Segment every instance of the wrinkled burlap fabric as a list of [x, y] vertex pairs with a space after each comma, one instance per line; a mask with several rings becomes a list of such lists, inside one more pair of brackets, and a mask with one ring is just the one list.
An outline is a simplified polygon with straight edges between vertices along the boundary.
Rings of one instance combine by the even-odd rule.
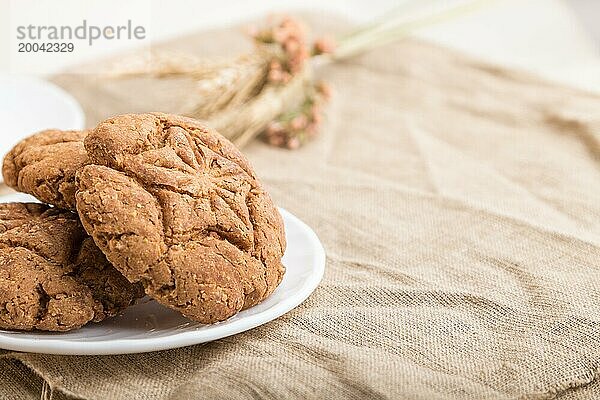
[[[0, 361], [0, 398], [75, 397], [89, 399], [297, 399], [316, 398], [349, 399], [381, 398], [400, 399], [579, 399], [600, 397], [600, 97], [544, 82], [527, 74], [494, 67], [449, 50], [416, 40], [407, 40], [320, 71], [322, 77], [333, 84], [335, 93], [321, 137], [297, 152], [278, 149], [256, 142], [244, 149], [278, 203], [308, 223], [317, 232], [327, 251], [325, 278], [313, 295], [298, 308], [259, 328], [207, 344], [148, 354], [97, 357], [57, 356], [5, 352]], [[117, 86], [97, 88], [92, 82], [63, 77], [56, 80], [77, 96], [86, 109], [90, 126], [110, 114], [138, 110], [133, 96], [125, 105]], [[175, 47], [211, 57], [243, 49], [238, 30], [197, 34], [174, 42]], [[332, 18], [308, 20], [317, 31], [332, 30]], [[137, 96], [156, 96], [149, 88]]]

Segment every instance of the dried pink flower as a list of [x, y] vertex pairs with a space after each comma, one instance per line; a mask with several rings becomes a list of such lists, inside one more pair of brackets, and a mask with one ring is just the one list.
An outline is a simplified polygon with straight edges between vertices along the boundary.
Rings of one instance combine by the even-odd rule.
[[270, 136], [268, 139], [269, 144], [273, 145], [274, 146], [281, 147], [285, 144], [285, 140], [283, 136], [278, 136], [280, 135], [276, 136]]
[[270, 63], [269, 68], [272, 70], [282, 70], [282, 65], [280, 61], [276, 60], [272, 60]]
[[276, 121], [270, 122], [266, 129], [267, 134], [272, 135], [274, 135], [282, 132], [284, 129], [281, 123]]
[[302, 114], [300, 114], [292, 119], [290, 122], [290, 129], [298, 131], [303, 129], [307, 126], [308, 122], [308, 119], [306, 115]]
[[325, 100], [330, 100], [330, 99], [332, 95], [332, 89], [330, 85], [323, 81], [319, 81], [316, 85], [315, 87], [318, 93], [322, 95], [324, 99]]
[[330, 37], [321, 37], [314, 42], [313, 49], [313, 54], [316, 55], [325, 54], [329, 54], [333, 53], [336, 47], [336, 44], [334, 39]]
[[285, 73], [280, 70], [276, 69], [273, 69], [269, 71], [268, 76], [268, 80], [274, 83], [279, 83], [284, 81], [284, 74]]
[[319, 127], [319, 123], [314, 123], [315, 122], [308, 124], [308, 126], [306, 128], [306, 132], [309, 136], [310, 137], [315, 137], [318, 132]]
[[312, 121], [316, 124], [320, 124], [322, 119], [321, 111], [321, 107], [315, 104], [311, 107], [310, 112], [310, 117]]
[[[300, 72], [304, 67], [306, 62], [310, 57], [309, 49], [306, 44], [306, 33], [303, 25], [296, 20], [288, 16], [280, 17], [279, 22], [275, 22], [272, 26], [253, 35], [254, 40], [258, 45], [275, 43], [281, 46], [281, 53], [275, 51], [273, 54], [274, 58], [269, 65], [269, 81], [273, 83], [286, 83], [290, 81], [292, 76]], [[273, 70], [282, 71], [283, 73], [272, 72]]]
[[293, 150], [294, 150], [299, 148], [301, 144], [299, 139], [296, 137], [292, 137], [287, 141], [286, 145], [288, 149]]
[[290, 38], [283, 43], [284, 50], [288, 53], [294, 53], [298, 51], [299, 50], [301, 45], [299, 40], [296, 38]]
[[291, 74], [288, 72], [284, 72], [282, 76], [282, 83], [286, 84], [287, 83], [292, 79], [292, 74]]

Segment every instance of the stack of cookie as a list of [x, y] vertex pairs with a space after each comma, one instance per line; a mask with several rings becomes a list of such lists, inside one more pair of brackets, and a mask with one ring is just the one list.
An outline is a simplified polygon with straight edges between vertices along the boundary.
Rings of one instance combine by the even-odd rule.
[[241, 310], [255, 305], [271, 294], [281, 281], [285, 270], [281, 261], [286, 246], [282, 219], [245, 157], [228, 141], [196, 120], [173, 115], [154, 113], [122, 115], [101, 122], [95, 129], [86, 132], [44, 131], [26, 139], [13, 148], [3, 162], [4, 183], [49, 204], [27, 203], [0, 204], [0, 329], [65, 331], [78, 328], [91, 321], [100, 321], [123, 310], [145, 294], [193, 320], [208, 324], [227, 319]]

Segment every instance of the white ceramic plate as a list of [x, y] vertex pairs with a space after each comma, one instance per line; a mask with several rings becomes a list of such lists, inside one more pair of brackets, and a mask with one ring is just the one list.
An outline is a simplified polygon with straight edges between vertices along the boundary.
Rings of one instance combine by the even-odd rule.
[[[287, 247], [283, 260], [287, 270], [281, 283], [271, 296], [257, 306], [243, 311], [226, 321], [212, 325], [203, 325], [186, 319], [179, 314], [158, 304], [157, 302], [145, 299], [142, 303], [128, 308], [123, 314], [99, 323], [91, 323], [78, 330], [64, 333], [0, 331], [0, 348], [19, 351], [52, 354], [75, 355], [100, 355], [138, 353], [176, 348], [210, 341], [236, 334], [266, 323], [288, 312], [304, 301], [314, 290], [322, 279], [325, 263], [325, 255], [324, 250], [318, 238], [311, 228], [286, 210], [280, 209], [286, 229]], [[22, 194], [13, 194], [0, 197], [0, 202], [21, 201], [32, 201], [32, 197]]]
[[0, 134], [0, 161], [4, 158], [5, 154], [19, 141], [37, 131], [53, 128], [67, 130], [78, 130], [84, 128], [84, 114], [79, 104], [73, 97], [57, 86], [43, 80], [15, 75], [4, 75], [0, 76], [0, 118], [3, 122], [2, 134]]

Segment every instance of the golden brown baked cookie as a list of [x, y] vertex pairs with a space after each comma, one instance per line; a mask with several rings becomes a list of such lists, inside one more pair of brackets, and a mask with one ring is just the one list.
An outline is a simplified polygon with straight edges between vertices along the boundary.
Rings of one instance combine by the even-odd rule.
[[38, 133], [20, 142], [5, 156], [2, 171], [5, 183], [16, 190], [33, 195], [41, 201], [63, 208], [75, 210], [75, 174], [87, 161], [87, 155], [82, 141], [87, 132], [81, 131], [46, 130]]
[[0, 207], [0, 329], [64, 331], [78, 328], [91, 321], [100, 321], [119, 312], [143, 295], [142, 288], [129, 282], [112, 266], [86, 233], [74, 213], [35, 203], [2, 203]]
[[103, 121], [84, 140], [90, 161], [78, 174], [77, 210], [86, 229], [113, 265], [132, 282], [142, 281], [147, 293], [161, 303], [178, 311], [189, 318], [205, 323], [225, 320], [242, 309], [250, 307], [265, 299], [280, 283], [285, 271], [281, 261], [285, 246], [282, 218], [244, 156], [225, 138], [193, 119], [157, 113], [122, 115]]

